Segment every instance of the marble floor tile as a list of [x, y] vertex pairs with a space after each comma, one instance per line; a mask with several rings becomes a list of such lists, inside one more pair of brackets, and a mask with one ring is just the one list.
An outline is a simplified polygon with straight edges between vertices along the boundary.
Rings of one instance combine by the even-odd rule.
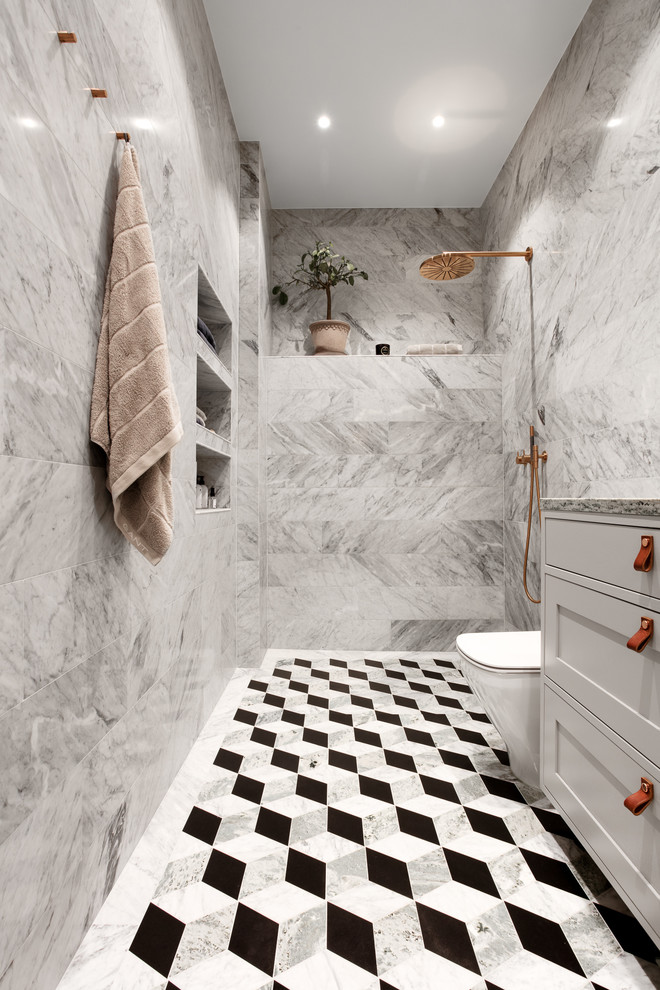
[[140, 877], [138, 905], [122, 876], [59, 990], [230, 990], [551, 990], [660, 990], [658, 951], [541, 793], [515, 780], [502, 742], [466, 684], [452, 654], [270, 650], [262, 669], [245, 676], [213, 715], [187, 763], [188, 781], [178, 785], [177, 813], [158, 827], [160, 857], [148, 866], [144, 851], [125, 871], [129, 880]]

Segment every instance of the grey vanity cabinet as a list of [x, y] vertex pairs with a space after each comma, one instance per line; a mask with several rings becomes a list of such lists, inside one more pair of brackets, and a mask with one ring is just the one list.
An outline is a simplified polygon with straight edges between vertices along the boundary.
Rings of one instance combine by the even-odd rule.
[[[543, 546], [543, 628], [541, 778], [543, 788], [651, 936], [660, 946], [660, 518], [545, 510]], [[639, 790], [642, 777], [654, 785], [655, 797], [638, 817], [623, 806], [626, 796]], [[657, 557], [650, 571], [636, 571], [633, 565], [644, 536], [653, 535]], [[628, 648], [627, 641], [642, 628], [642, 619], [654, 621], [654, 633], [640, 653]]]

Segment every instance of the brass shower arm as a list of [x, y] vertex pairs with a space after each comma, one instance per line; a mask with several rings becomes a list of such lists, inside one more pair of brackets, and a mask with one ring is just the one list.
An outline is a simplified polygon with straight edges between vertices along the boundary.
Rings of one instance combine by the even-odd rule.
[[532, 247], [528, 247], [524, 252], [481, 251], [442, 252], [442, 255], [447, 255], [469, 257], [524, 257], [529, 263], [533, 257], [533, 251]]

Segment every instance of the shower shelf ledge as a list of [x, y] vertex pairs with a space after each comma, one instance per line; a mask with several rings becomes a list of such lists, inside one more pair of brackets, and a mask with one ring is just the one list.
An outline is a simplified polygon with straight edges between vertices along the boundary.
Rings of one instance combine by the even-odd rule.
[[228, 440], [216, 434], [197, 424], [196, 425], [196, 446], [203, 449], [206, 454], [210, 454], [227, 459], [231, 459], [231, 446]]
[[230, 372], [205, 341], [197, 333], [196, 337], [197, 371], [197, 380], [198, 388], [232, 392], [232, 377]]

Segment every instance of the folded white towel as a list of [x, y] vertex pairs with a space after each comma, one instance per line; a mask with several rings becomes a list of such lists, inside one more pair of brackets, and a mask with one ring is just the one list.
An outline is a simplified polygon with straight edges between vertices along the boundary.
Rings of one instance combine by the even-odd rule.
[[206, 422], [207, 416], [199, 407], [196, 407], [196, 415], [201, 418], [204, 422]]
[[463, 354], [463, 345], [457, 342], [448, 342], [440, 344], [412, 344], [407, 347], [406, 353], [410, 355], [417, 355], [421, 354], [426, 355], [432, 354], [436, 355], [443, 354]]

